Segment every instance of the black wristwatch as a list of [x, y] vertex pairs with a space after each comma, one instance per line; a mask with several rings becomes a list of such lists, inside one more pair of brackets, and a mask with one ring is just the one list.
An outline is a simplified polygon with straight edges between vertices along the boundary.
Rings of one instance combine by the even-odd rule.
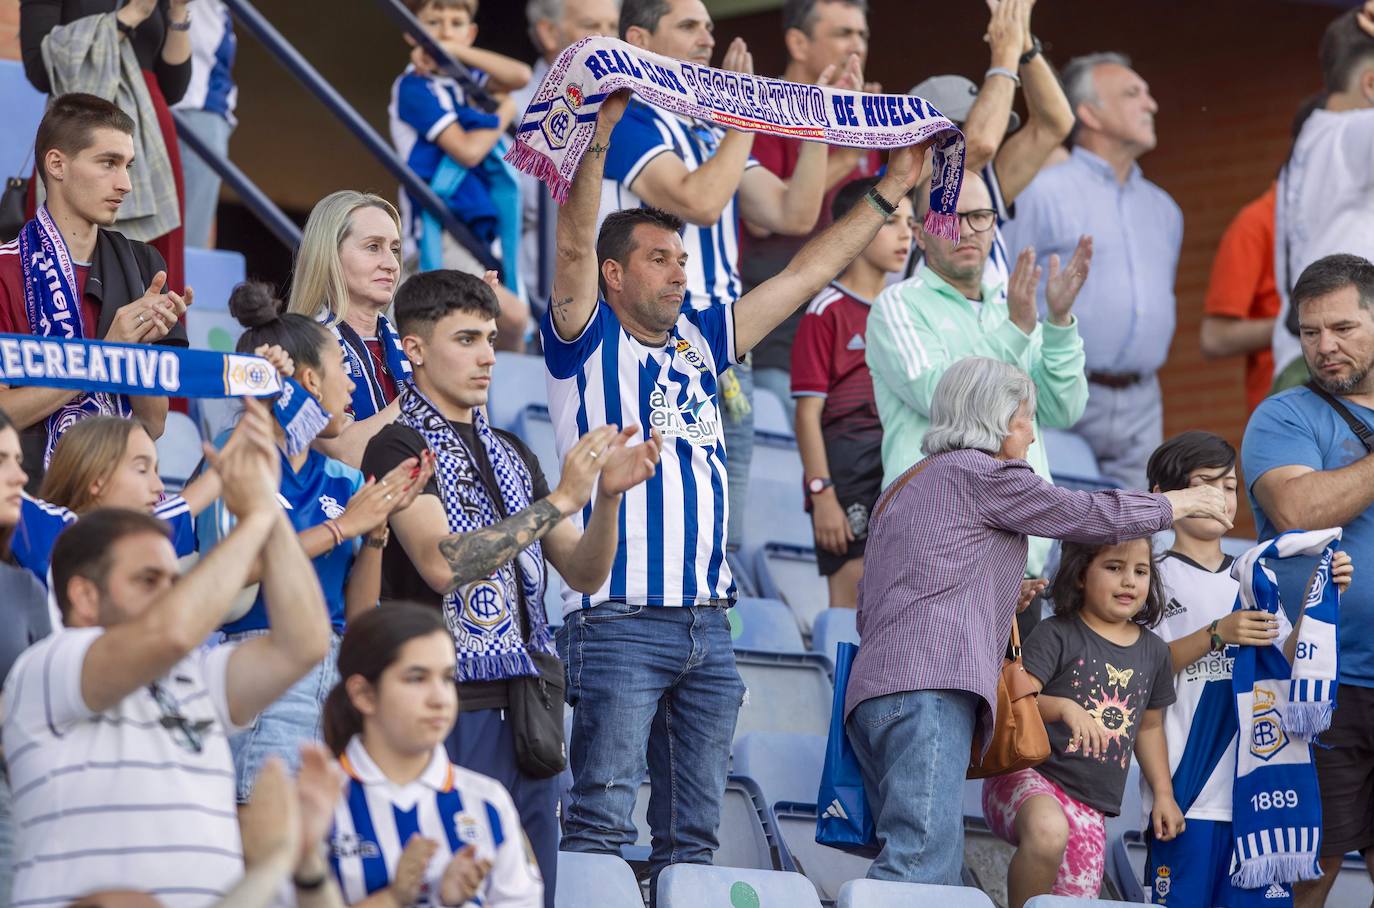
[[1219, 620], [1215, 620], [1208, 626], [1208, 631], [1210, 635], [1211, 649], [1210, 651], [1216, 653], [1222, 652], [1226, 646], [1225, 642], [1217, 632]]
[[875, 186], [867, 191], [864, 197], [872, 206], [885, 216], [890, 216], [896, 211], [896, 205], [888, 200], [880, 194]]
[[816, 495], [834, 486], [832, 479], [825, 477], [814, 477], [807, 482], [807, 490], [809, 494]]
[[1043, 49], [1041, 41], [1036, 36], [1032, 35], [1032, 48], [1019, 57], [1019, 65], [1023, 66], [1028, 64], [1037, 56], [1041, 54]]

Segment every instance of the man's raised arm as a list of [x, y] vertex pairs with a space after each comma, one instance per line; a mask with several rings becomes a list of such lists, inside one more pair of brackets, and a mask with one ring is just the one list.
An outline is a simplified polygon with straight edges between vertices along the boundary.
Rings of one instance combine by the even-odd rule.
[[[845, 216], [811, 239], [781, 272], [734, 303], [737, 355], [741, 357], [760, 341], [798, 307], [808, 301], [847, 266], [870, 242], [889, 217], [866, 198], [857, 203]], [[895, 205], [916, 184], [921, 172], [926, 144], [896, 149], [890, 156], [886, 174], [876, 187], [876, 192], [891, 205]]]
[[553, 325], [559, 337], [569, 341], [578, 336], [591, 318], [599, 299], [596, 247], [596, 224], [600, 202], [605, 159], [613, 130], [623, 114], [629, 97], [629, 91], [621, 90], [607, 97], [601, 106], [595, 134], [574, 178], [567, 201], [559, 210], [556, 231], [556, 257], [550, 312]]

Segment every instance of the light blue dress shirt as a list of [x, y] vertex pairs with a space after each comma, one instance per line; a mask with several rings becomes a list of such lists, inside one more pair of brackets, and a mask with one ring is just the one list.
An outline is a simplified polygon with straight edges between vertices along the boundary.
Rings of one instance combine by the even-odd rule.
[[[1003, 227], [1011, 260], [1027, 245], [1034, 245], [1038, 260], [1048, 273], [1047, 259], [1054, 253], [1066, 264], [1082, 234], [1093, 236], [1094, 251], [1090, 274], [1073, 308], [1084, 345], [1087, 371], [1153, 374], [1165, 363], [1175, 327], [1176, 305], [1174, 286], [1183, 233], [1182, 211], [1165, 191], [1145, 178], [1136, 164], [1123, 185], [1109, 164], [1096, 155], [1076, 146], [1069, 160], [1041, 172], [1016, 200], [1014, 218]], [[1043, 282], [1040, 292], [1041, 309], [1044, 313]]]

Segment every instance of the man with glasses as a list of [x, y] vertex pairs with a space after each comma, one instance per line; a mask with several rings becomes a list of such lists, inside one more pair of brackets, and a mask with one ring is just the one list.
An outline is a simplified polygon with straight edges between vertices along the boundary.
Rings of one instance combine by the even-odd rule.
[[[887, 288], [875, 301], [868, 319], [867, 358], [883, 433], [883, 488], [924, 457], [920, 446], [929, 425], [929, 406], [940, 378], [953, 363], [970, 356], [992, 357], [1017, 366], [1030, 374], [1037, 388], [1036, 436], [1040, 425], [1069, 428], [1082, 416], [1088, 395], [1083, 346], [1071, 308], [1087, 274], [1092, 256], [1092, 238], [1082, 236], [1068, 263], [1061, 268], [1056, 257], [1048, 265], [1047, 318], [1038, 320], [1035, 288], [1042, 274], [1029, 248], [1017, 256], [1007, 287], [985, 283], [985, 265], [993, 243], [996, 214], [988, 187], [978, 174], [966, 171], [959, 201], [960, 237], [957, 243], [917, 229], [915, 241], [925, 257], [911, 279]], [[1032, 575], [1038, 575], [1048, 552], [1048, 541], [1032, 538], [1028, 559]], [[1037, 473], [1049, 480], [1049, 470], [1043, 444], [1033, 444], [1026, 458]], [[921, 224], [928, 206], [928, 182], [915, 189], [916, 223]]]
[[[226, 735], [250, 727], [256, 716], [324, 658], [329, 648], [329, 625], [319, 581], [277, 499], [280, 463], [266, 406], [250, 399], [231, 441], [211, 460], [224, 482], [225, 505], [238, 520], [234, 530], [183, 577], [165, 523], [146, 513], [104, 508], [83, 516], [58, 536], [52, 559], [53, 590], [67, 629], [39, 642], [20, 655], [5, 684], [3, 737], [16, 829], [13, 904], [61, 906], [88, 892], [131, 888], [154, 894], [167, 907], [208, 905], [223, 897], [243, 875], [244, 858], [235, 800], [235, 772]], [[206, 648], [200, 646], [220, 624], [255, 567], [270, 615], [270, 632], [242, 643]], [[294, 872], [302, 888], [324, 878], [318, 852], [307, 848]]]

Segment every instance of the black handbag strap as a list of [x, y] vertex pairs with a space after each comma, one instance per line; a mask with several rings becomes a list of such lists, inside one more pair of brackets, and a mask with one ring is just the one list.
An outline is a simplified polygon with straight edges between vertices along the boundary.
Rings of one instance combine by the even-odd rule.
[[1368, 453], [1374, 454], [1374, 432], [1351, 412], [1341, 401], [1314, 381], [1309, 381], [1306, 386], [1324, 400], [1346, 423], [1362, 444]]

